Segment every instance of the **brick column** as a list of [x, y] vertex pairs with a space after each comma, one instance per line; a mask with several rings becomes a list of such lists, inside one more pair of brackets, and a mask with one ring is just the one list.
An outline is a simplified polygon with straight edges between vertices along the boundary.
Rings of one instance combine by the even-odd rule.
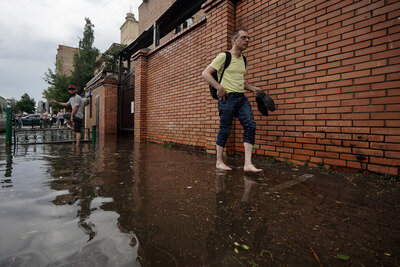
[[135, 73], [135, 90], [134, 123], [134, 139], [137, 141], [146, 141], [146, 102], [147, 80], [147, 52], [144, 50], [140, 50], [132, 56], [132, 60], [136, 61], [134, 65]]
[[104, 91], [104, 113], [105, 115], [103, 120], [105, 125], [99, 129], [105, 132], [103, 134], [117, 134], [117, 110], [118, 104], [117, 106], [118, 86], [118, 81], [114, 80], [104, 79], [103, 83]]
[[[230, 49], [230, 34], [234, 31], [235, 23], [235, 5], [229, 0], [209, 0], [202, 7], [207, 16], [207, 28], [205, 40], [207, 55], [207, 61], [210, 62], [215, 58], [218, 53], [223, 52]], [[207, 153], [215, 154], [215, 144], [217, 135], [219, 128], [219, 118], [217, 106], [217, 101], [211, 98], [211, 96], [207, 99], [206, 110], [206, 121], [205, 125], [206, 129], [206, 140], [205, 144]], [[227, 153], [232, 153], [234, 136], [234, 125], [233, 125], [226, 149]]]
[[[92, 126], [96, 124], [96, 117], [99, 116], [99, 125], [97, 125], [97, 129], [100, 135], [104, 135], [117, 134], [117, 110], [118, 106], [117, 102], [118, 92], [118, 81], [112, 78], [110, 79], [102, 79], [93, 84], [85, 90], [91, 90], [91, 94], [92, 94], [90, 106], [85, 107], [85, 128], [89, 128], [91, 130]], [[100, 98], [99, 106], [98, 108], [99, 114], [96, 114], [96, 98]], [[92, 116], [90, 116], [90, 107], [92, 110]]]

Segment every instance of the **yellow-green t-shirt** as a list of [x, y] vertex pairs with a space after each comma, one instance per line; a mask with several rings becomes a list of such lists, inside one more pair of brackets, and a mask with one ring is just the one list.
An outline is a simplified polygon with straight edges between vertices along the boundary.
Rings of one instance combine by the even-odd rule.
[[[237, 58], [232, 55], [230, 64], [224, 73], [223, 78], [221, 82], [222, 87], [226, 90], [227, 93], [237, 92], [240, 93], [244, 93], [244, 75], [246, 70], [244, 61], [243, 56]], [[226, 57], [226, 53], [221, 53], [211, 62], [210, 66], [217, 70], [219, 79], [221, 76], [225, 61]]]

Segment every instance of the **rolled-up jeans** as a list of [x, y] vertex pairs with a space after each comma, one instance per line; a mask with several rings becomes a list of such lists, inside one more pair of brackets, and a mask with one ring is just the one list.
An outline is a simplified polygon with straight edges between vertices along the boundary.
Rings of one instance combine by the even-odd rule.
[[253, 117], [250, 103], [246, 97], [243, 93], [229, 93], [226, 97], [225, 101], [218, 100], [218, 105], [220, 121], [220, 128], [218, 133], [217, 140], [216, 144], [222, 147], [225, 147], [228, 138], [231, 131], [232, 122], [234, 117], [237, 117], [244, 129], [243, 137], [243, 141], [254, 145], [255, 140], [255, 136], [256, 124]]

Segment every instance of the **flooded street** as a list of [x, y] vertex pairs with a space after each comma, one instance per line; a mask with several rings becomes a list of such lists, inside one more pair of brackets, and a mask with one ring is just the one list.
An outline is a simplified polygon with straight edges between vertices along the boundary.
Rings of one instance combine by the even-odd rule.
[[378, 177], [365, 177], [270, 161], [255, 161], [255, 165], [264, 169], [263, 174], [251, 175], [243, 173], [242, 157], [230, 157], [227, 163], [235, 169], [228, 172], [215, 171], [215, 158], [202, 152], [173, 148], [156, 144], [134, 142], [132, 136], [109, 136], [99, 139], [97, 144], [85, 143], [77, 150], [73, 144], [65, 144], [20, 146], [6, 150], [3, 133], [0, 137], [0, 266], [210, 266], [253, 266], [280, 265], [301, 266], [337, 265], [342, 264], [400, 266], [400, 183], [382, 180]]

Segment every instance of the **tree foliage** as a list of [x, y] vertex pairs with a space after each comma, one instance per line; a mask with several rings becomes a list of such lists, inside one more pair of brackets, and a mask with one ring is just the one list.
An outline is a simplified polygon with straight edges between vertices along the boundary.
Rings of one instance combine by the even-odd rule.
[[[57, 60], [55, 67], [55, 73], [50, 68], [45, 75], [44, 79], [50, 86], [42, 92], [43, 97], [49, 101], [52, 99], [55, 99], [60, 102], [67, 102], [69, 98], [68, 88], [72, 81], [72, 77], [67, 75], [63, 74], [62, 67], [62, 61]], [[52, 103], [49, 105], [51, 105], [55, 111], [61, 108], [60, 106]]]
[[73, 62], [74, 68], [72, 75], [72, 81], [74, 85], [78, 88], [78, 94], [82, 93], [84, 88], [89, 81], [93, 78], [95, 68], [96, 60], [99, 54], [99, 50], [93, 46], [94, 38], [94, 26], [91, 22], [89, 18], [85, 18], [86, 22], [83, 34], [83, 38], [79, 42], [79, 50], [77, 54], [75, 54]]
[[31, 97], [26, 93], [23, 95], [22, 95], [20, 100], [16, 102], [15, 109], [16, 107], [16, 110], [29, 113], [34, 113], [35, 111], [35, 102], [33, 98], [29, 98]]
[[[84, 28], [83, 37], [79, 42], [79, 51], [74, 55], [73, 62], [74, 69], [72, 75], [66, 75], [62, 68], [63, 68], [63, 63], [61, 60], [57, 60], [55, 64], [55, 69], [54, 71], [49, 68], [47, 73], [45, 75], [44, 80], [49, 84], [48, 88], [44, 90], [42, 94], [44, 98], [48, 100], [54, 99], [60, 102], [67, 102], [69, 98], [68, 87], [72, 84], [78, 88], [78, 94], [81, 95], [86, 84], [94, 75], [95, 64], [99, 53], [98, 49], [93, 47], [94, 37], [93, 25], [89, 18], [85, 18], [86, 24]], [[52, 108], [56, 111], [60, 109], [61, 106], [51, 103]]]
[[17, 112], [16, 105], [17, 102], [15, 98], [11, 97], [13, 98], [10, 98], [6, 99], [7, 103], [7, 106], [11, 107], [13, 113], [16, 113]]

